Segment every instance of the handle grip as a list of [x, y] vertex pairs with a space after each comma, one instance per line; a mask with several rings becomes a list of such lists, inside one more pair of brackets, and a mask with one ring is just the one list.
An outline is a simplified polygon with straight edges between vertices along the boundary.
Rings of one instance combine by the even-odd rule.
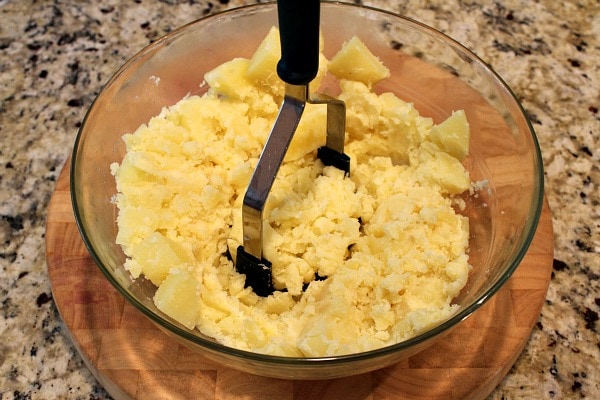
[[281, 58], [277, 66], [277, 73], [284, 82], [295, 85], [306, 85], [317, 75], [319, 61], [319, 37], [320, 15], [320, 0], [277, 0], [281, 48]]

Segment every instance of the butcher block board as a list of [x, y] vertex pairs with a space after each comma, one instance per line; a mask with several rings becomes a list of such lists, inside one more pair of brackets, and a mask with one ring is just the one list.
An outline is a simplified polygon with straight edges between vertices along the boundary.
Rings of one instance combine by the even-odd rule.
[[348, 378], [317, 381], [296, 381], [265, 378], [222, 367], [173, 342], [115, 290], [94, 263], [81, 239], [72, 211], [69, 186], [69, 162], [60, 174], [49, 208], [46, 235], [48, 271], [54, 299], [74, 344], [89, 368], [106, 390], [116, 399], [240, 399], [281, 400], [318, 399], [369, 400], [400, 399], [481, 399], [487, 397], [505, 376], [523, 349], [538, 318], [549, 285], [553, 256], [553, 235], [550, 210], [545, 202], [537, 232], [526, 256], [506, 285], [481, 308], [438, 343], [400, 363], [377, 371]]

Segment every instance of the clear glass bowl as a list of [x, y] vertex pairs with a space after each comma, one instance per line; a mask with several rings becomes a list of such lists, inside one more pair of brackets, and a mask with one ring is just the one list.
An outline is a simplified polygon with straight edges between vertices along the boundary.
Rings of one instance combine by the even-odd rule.
[[464, 212], [470, 219], [470, 259], [473, 269], [467, 285], [455, 302], [461, 306], [460, 311], [447, 320], [409, 340], [373, 351], [336, 357], [312, 358], [273, 357], [239, 350], [222, 345], [196, 331], [187, 329], [160, 312], [151, 301], [156, 288], [145, 279], [133, 280], [123, 268], [125, 257], [120, 247], [115, 242], [117, 209], [111, 200], [117, 191], [109, 165], [121, 161], [125, 153], [122, 135], [131, 132], [157, 114], [165, 106], [173, 104], [188, 94], [201, 94], [207, 89], [201, 85], [204, 73], [234, 57], [250, 57], [271, 26], [277, 25], [276, 5], [272, 4], [249, 6], [214, 15], [188, 24], [158, 40], [134, 56], [113, 76], [91, 106], [79, 131], [72, 155], [71, 184], [72, 200], [77, 222], [86, 246], [101, 270], [122, 295], [175, 340], [226, 366], [264, 376], [299, 379], [324, 379], [364, 373], [396, 363], [427, 347], [473, 313], [505, 283], [522, 260], [534, 235], [541, 210], [543, 197], [543, 174], [540, 152], [533, 129], [518, 101], [502, 79], [471, 51], [444, 35], [415, 21], [380, 10], [346, 4], [322, 3], [321, 28], [326, 42], [325, 53], [330, 58], [348, 38], [356, 35], [390, 68], [392, 76], [378, 84], [377, 91], [391, 91], [406, 101], [413, 102], [422, 115], [431, 117], [438, 124], [455, 110], [464, 109], [472, 129], [470, 155], [465, 161], [473, 181], [487, 180], [489, 189], [464, 197], [467, 206]]

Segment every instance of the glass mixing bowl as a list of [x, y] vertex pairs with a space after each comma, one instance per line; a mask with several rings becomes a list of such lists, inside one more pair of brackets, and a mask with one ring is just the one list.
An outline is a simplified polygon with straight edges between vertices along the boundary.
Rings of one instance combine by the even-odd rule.
[[372, 351], [335, 357], [311, 358], [274, 357], [230, 348], [194, 330], [187, 329], [159, 311], [152, 300], [156, 287], [144, 279], [133, 280], [123, 266], [126, 256], [115, 242], [117, 209], [112, 200], [117, 190], [109, 165], [122, 160], [126, 152], [121, 136], [134, 130], [168, 105], [172, 105], [188, 94], [202, 94], [207, 88], [202, 84], [204, 73], [235, 57], [250, 57], [270, 28], [277, 23], [276, 4], [264, 4], [239, 8], [202, 19], [182, 27], [151, 44], [132, 58], [111, 78], [89, 109], [77, 137], [72, 156], [71, 191], [75, 216], [84, 241], [92, 257], [108, 279], [126, 299], [175, 340], [226, 366], [256, 374], [278, 378], [317, 379], [340, 377], [367, 372], [396, 363], [427, 347], [469, 316], [500, 289], [522, 260], [534, 235], [541, 210], [543, 197], [543, 175], [540, 151], [530, 122], [511, 90], [490, 67], [462, 45], [433, 29], [401, 16], [370, 8], [346, 4], [322, 3], [321, 27], [325, 42], [325, 54], [330, 58], [346, 40], [356, 35], [378, 56], [391, 71], [391, 76], [376, 85], [377, 92], [391, 91], [406, 101], [413, 102], [422, 115], [431, 117], [436, 124], [447, 118], [455, 110], [464, 109], [471, 126], [470, 156], [464, 161], [474, 182], [487, 181], [487, 189], [463, 197], [467, 205], [463, 213], [470, 218], [470, 262], [473, 268], [467, 285], [455, 301], [461, 309], [450, 318], [406, 341]]

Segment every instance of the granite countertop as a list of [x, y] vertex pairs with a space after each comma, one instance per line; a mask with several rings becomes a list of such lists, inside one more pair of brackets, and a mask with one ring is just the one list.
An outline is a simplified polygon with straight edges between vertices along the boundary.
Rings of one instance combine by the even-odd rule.
[[[187, 22], [207, 14], [250, 2], [239, 0], [107, 0], [102, 2], [67, 0], [0, 0], [0, 295], [0, 399], [100, 399], [109, 398], [79, 358], [70, 341], [53, 302], [45, 259], [44, 231], [49, 200], [57, 178], [71, 150], [77, 130], [87, 108], [108, 78], [123, 62], [154, 39]], [[600, 309], [600, 150], [600, 3], [596, 0], [494, 0], [428, 0], [367, 0], [363, 3], [407, 15], [448, 34], [470, 48], [492, 66], [512, 88], [530, 116], [539, 139], [545, 168], [546, 194], [552, 211], [555, 236], [555, 255], [552, 278], [546, 302], [526, 348], [505, 379], [490, 397], [494, 399], [546, 399], [579, 398], [600, 399], [600, 344], [598, 316]]]

